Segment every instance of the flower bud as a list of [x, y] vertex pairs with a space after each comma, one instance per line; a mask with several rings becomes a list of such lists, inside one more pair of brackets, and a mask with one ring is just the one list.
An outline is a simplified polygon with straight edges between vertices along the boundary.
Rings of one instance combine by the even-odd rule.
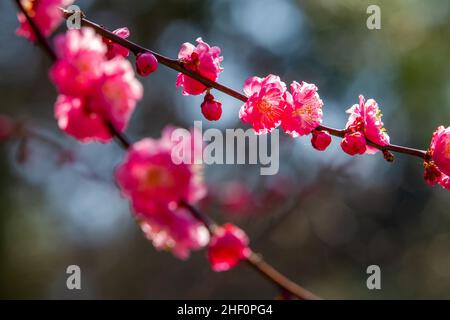
[[219, 120], [222, 114], [222, 104], [214, 99], [214, 96], [208, 93], [209, 94], [206, 94], [203, 102], [201, 105], [201, 111], [205, 118], [210, 121], [215, 121]]
[[320, 131], [315, 130], [312, 132], [312, 136], [311, 141], [312, 145], [316, 150], [323, 151], [330, 145], [331, 141], [331, 136], [327, 131], [319, 130]]
[[343, 151], [352, 156], [353, 156], [357, 154], [364, 154], [366, 151], [366, 141], [364, 135], [360, 132], [355, 132], [350, 134], [346, 134], [341, 142], [341, 146], [343, 150]]
[[229, 270], [235, 266], [243, 259], [244, 259], [252, 253], [248, 247], [248, 238], [244, 231], [232, 224], [227, 224], [217, 228], [210, 242], [208, 250], [208, 258], [213, 270], [217, 272]]
[[136, 61], [136, 65], [137, 73], [142, 76], [144, 77], [149, 75], [155, 71], [156, 71], [158, 66], [158, 62], [156, 58], [153, 54], [147, 52], [145, 53], [141, 53], [137, 55]]

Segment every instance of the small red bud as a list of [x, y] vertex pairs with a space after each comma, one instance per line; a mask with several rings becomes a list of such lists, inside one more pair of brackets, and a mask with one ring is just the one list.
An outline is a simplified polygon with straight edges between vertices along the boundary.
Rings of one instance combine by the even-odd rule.
[[364, 135], [360, 132], [359, 131], [349, 134], [348, 132], [344, 137], [344, 138], [341, 142], [341, 146], [343, 150], [343, 151], [352, 156], [356, 155], [357, 154], [364, 154], [366, 151], [367, 146], [366, 145], [366, 141]]
[[141, 53], [137, 55], [136, 61], [136, 65], [137, 73], [142, 76], [147, 76], [156, 71], [158, 66], [158, 62], [156, 58], [153, 54], [147, 52], [145, 53]]
[[312, 133], [311, 143], [314, 148], [320, 151], [324, 151], [330, 144], [331, 142], [331, 136], [327, 131], [319, 130], [320, 131], [314, 130]]
[[205, 118], [210, 121], [215, 121], [219, 120], [222, 114], [222, 104], [214, 99], [214, 96], [208, 93], [209, 94], [206, 94], [203, 102], [201, 105], [201, 111]]

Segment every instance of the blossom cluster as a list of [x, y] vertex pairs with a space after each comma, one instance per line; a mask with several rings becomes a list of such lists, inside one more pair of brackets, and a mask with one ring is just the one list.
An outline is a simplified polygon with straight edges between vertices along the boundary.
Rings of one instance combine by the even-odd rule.
[[[83, 28], [79, 30], [69, 30], [66, 34], [56, 37], [55, 44], [58, 58], [50, 70], [50, 77], [57, 88], [59, 93], [55, 106], [55, 114], [60, 128], [70, 135], [83, 142], [95, 141], [107, 142], [112, 139], [111, 127], [122, 133], [126, 128], [138, 100], [142, 99], [143, 91], [141, 83], [136, 79], [132, 65], [123, 57], [128, 55], [128, 51], [117, 45], [108, 44], [90, 28]], [[127, 36], [129, 30], [121, 29], [118, 33], [122, 36]]]
[[[212, 47], [205, 42], [200, 37], [196, 39], [197, 46], [187, 42], [182, 45], [178, 55], [178, 59], [186, 69], [193, 71], [210, 80], [215, 81], [217, 80], [219, 73], [223, 71], [223, 69], [220, 65], [223, 59], [220, 55], [220, 48], [216, 46]], [[205, 85], [194, 79], [182, 73], [179, 73], [176, 80], [176, 87], [182, 87], [182, 91], [183, 95], [201, 95], [207, 88]]]
[[362, 154], [366, 153], [371, 154], [375, 153], [380, 150], [367, 144], [367, 141], [371, 142], [379, 146], [384, 146], [388, 145], [390, 140], [381, 120], [382, 114], [376, 101], [372, 99], [366, 100], [361, 94], [359, 97], [359, 103], [352, 106], [347, 112], [350, 116], [346, 125], [346, 133], [341, 143], [341, 146], [344, 151], [350, 155]]
[[[34, 22], [44, 36], [49, 36], [60, 24], [64, 18], [60, 9], [62, 7], [66, 7], [72, 4], [75, 0], [20, 0], [21, 4], [28, 16], [33, 19]], [[16, 34], [26, 38], [33, 42], [36, 41], [36, 36], [31, 27], [24, 13], [20, 12], [17, 16], [20, 24], [19, 28], [16, 30]]]
[[[165, 127], [161, 139], [146, 138], [134, 144], [128, 151], [124, 161], [118, 167], [116, 171], [116, 179], [124, 197], [129, 199], [142, 229], [146, 236], [154, 245], [158, 249], [170, 250], [174, 255], [182, 259], [186, 259], [192, 250], [197, 250], [209, 244], [208, 251], [208, 257], [214, 270], [221, 271], [228, 270], [249, 255], [250, 251], [247, 246], [248, 239], [243, 231], [231, 224], [216, 228], [210, 242], [209, 231], [203, 223], [198, 220], [185, 208], [184, 204], [194, 205], [206, 195], [206, 189], [202, 177], [202, 171], [200, 165], [190, 164], [203, 150], [195, 146], [201, 145], [201, 141], [192, 141], [201, 135], [191, 134], [192, 139], [187, 141], [173, 140], [174, 127]], [[189, 143], [185, 148], [192, 151], [187, 154], [174, 153], [174, 146], [180, 143]]]
[[[117, 168], [115, 176], [122, 195], [129, 200], [137, 220], [144, 233], [157, 249], [169, 250], [177, 257], [186, 259], [192, 251], [208, 246], [207, 256], [214, 271], [223, 271], [232, 268], [240, 261], [249, 257], [252, 253], [248, 246], [249, 240], [244, 231], [231, 224], [211, 227], [198, 219], [189, 208], [205, 197], [206, 188], [202, 178], [202, 168], [186, 157], [194, 157], [203, 150], [195, 149], [201, 142], [190, 141], [191, 154], [187, 155], [174, 153], [175, 146], [181, 142], [172, 139], [175, 128], [167, 126], [159, 139], [146, 138], [130, 146], [123, 161]], [[143, 87], [136, 77], [131, 63], [126, 59], [130, 53], [128, 49], [108, 39], [103, 38], [88, 27], [77, 30], [70, 30], [55, 39], [57, 59], [50, 70], [50, 77], [59, 92], [55, 105], [55, 116], [61, 129], [81, 142], [109, 142], [116, 132], [122, 132], [126, 129], [137, 103], [143, 97]], [[311, 143], [314, 148], [323, 152], [331, 143], [331, 131], [321, 127], [323, 116], [323, 102], [319, 95], [317, 86], [310, 83], [293, 81], [288, 88], [279, 76], [271, 74], [263, 78], [254, 76], [245, 81], [243, 90], [247, 98], [238, 115], [241, 121], [252, 126], [256, 134], [267, 134], [279, 126], [293, 138], [312, 134]], [[218, 121], [222, 113], [222, 104], [216, 100], [204, 82], [217, 81], [219, 74], [223, 71], [221, 49], [196, 38], [197, 46], [187, 42], [182, 45], [178, 55], [178, 61], [185, 70], [176, 77], [176, 87], [182, 87], [182, 95], [195, 95], [206, 94], [200, 110], [207, 120]], [[350, 155], [372, 154], [390, 145], [390, 139], [383, 126], [381, 110], [374, 99], [367, 100], [361, 95], [358, 103], [348, 109], [349, 119], [343, 131], [341, 145], [343, 151]], [[70, 5], [74, 0], [20, 0], [25, 12], [18, 15], [20, 26], [16, 33], [35, 42], [36, 37], [25, 15], [31, 17], [44, 36], [50, 35], [63, 20], [59, 7]], [[434, 134], [424, 164], [426, 181], [432, 185], [438, 184], [450, 190], [450, 127], [445, 128], [440, 126]], [[143, 77], [157, 71], [158, 59], [150, 52], [136, 53], [136, 72]], [[5, 139], [14, 130], [7, 118], [0, 118], [0, 140]], [[238, 190], [242, 195], [230, 203], [235, 206], [246, 206], [244, 191]], [[127, 27], [113, 31], [118, 37], [126, 38], [131, 35]], [[185, 72], [198, 75], [203, 81], [188, 76]], [[200, 135], [191, 134], [194, 139]]]
[[155, 247], [169, 249], [177, 256], [181, 258], [187, 258], [191, 250], [198, 249], [206, 245], [209, 240], [208, 230], [198, 221], [194, 218], [180, 205], [183, 201], [194, 204], [205, 196], [206, 189], [202, 180], [200, 168], [193, 165], [183, 163], [181, 158], [174, 161], [172, 156], [176, 157], [180, 155], [172, 154], [174, 143], [171, 139], [171, 134], [174, 128], [169, 127], [164, 130], [161, 138], [157, 140], [149, 138], [144, 139], [134, 144], [128, 151], [124, 161], [116, 170], [116, 179], [123, 195], [131, 200], [131, 204], [139, 219], [146, 236], [153, 241]]
[[245, 83], [243, 89], [248, 98], [244, 105], [240, 109], [239, 116], [242, 121], [251, 125], [254, 129], [256, 134], [264, 134], [270, 132], [280, 125], [286, 133], [294, 137], [302, 136], [311, 133], [315, 128], [321, 124], [323, 115], [322, 110], [323, 103], [319, 96], [315, 85], [304, 82], [300, 84], [295, 81], [290, 85], [291, 92], [288, 92], [285, 83], [281, 81], [279, 77], [274, 75], [269, 75], [265, 78], [253, 77], [249, 78]]

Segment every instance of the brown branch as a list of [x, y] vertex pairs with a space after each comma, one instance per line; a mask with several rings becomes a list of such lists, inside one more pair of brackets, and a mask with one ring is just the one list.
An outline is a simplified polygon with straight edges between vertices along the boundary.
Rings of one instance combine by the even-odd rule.
[[[191, 70], [186, 69], [180, 61], [166, 57], [149, 49], [145, 48], [126, 39], [121, 38], [103, 27], [83, 17], [81, 20], [82, 25], [93, 28], [98, 34], [130, 50], [135, 54], [146, 52], [151, 53], [157, 58], [158, 62], [174, 70], [182, 73], [200, 82], [209, 88], [213, 88], [239, 100], [243, 102], [247, 102], [247, 97], [241, 93], [230, 88], [215, 81], [213, 81]], [[427, 159], [427, 152], [423, 150], [390, 144], [385, 146], [379, 145], [367, 140], [367, 144], [382, 151], [392, 151], [418, 157], [425, 160]], [[336, 129], [324, 125], [320, 125], [315, 130], [326, 130], [332, 135], [343, 138], [345, 134], [345, 129]], [[64, 14], [66, 18], [70, 16], [71, 13], [63, 9]]]
[[[270, 281], [275, 283], [279, 287], [300, 299], [318, 299], [315, 295], [304, 289], [284, 276], [263, 260], [259, 255], [252, 253], [247, 260], [247, 262]], [[217, 225], [211, 218], [205, 215], [194, 207], [186, 202], [181, 202], [181, 205], [187, 208], [191, 213], [195, 217], [205, 225], [212, 235]], [[32, 25], [34, 31], [45, 50], [54, 61], [57, 57], [52, 47], [48, 45], [46, 39], [30, 18], [24, 9], [23, 12]], [[117, 131], [111, 122], [105, 121], [112, 134], [116, 139], [117, 143], [125, 150], [129, 148], [131, 144], [125, 135]], [[178, 61], [169, 59], [157, 54], [153, 53], [160, 62], [174, 69], [189, 75], [192, 72], [184, 68]], [[121, 38], [105, 30], [98, 25], [88, 21], [83, 18], [83, 24], [88, 25], [97, 30], [102, 30], [108, 34], [113, 40], [120, 44]], [[214, 87], [226, 93], [226, 91], [233, 92], [233, 90], [203, 78], [198, 80], [208, 86], [214, 83]], [[133, 49], [129, 48], [135, 53], [146, 51], [150, 51], [133, 44]], [[236, 92], [233, 96], [239, 99], [246, 98], [241, 94]], [[17, 1], [22, 10], [23, 8], [18, 0]], [[196, 72], [191, 75], [197, 77]], [[66, 10], [65, 14], [67, 18]]]
[[[265, 262], [261, 255], [256, 253], [251, 250], [251, 254], [245, 260], [252, 268], [262, 274], [263, 276], [282, 290], [288, 292], [300, 300], [319, 300], [320, 298], [302, 287], [286, 277], [269, 264]], [[210, 217], [205, 215], [200, 211], [185, 201], [183, 201], [179, 204], [190, 211], [192, 215], [200, 221], [207, 227], [210, 234], [213, 235], [218, 226]]]
[[263, 260], [262, 256], [256, 253], [252, 252], [246, 261], [249, 265], [273, 283], [277, 284], [279, 288], [290, 293], [291, 294], [301, 300], [320, 300], [322, 299], [289, 279], [279, 272], [273, 267]]
[[54, 51], [47, 41], [46, 37], [42, 34], [37, 26], [24, 7], [21, 2], [21, 0], [15, 0], [16, 3], [21, 12], [23, 13], [27, 20], [36, 37], [38, 43], [48, 55], [51, 59], [52, 61], [56, 61], [57, 57], [56, 53]]
[[[20, 0], [15, 0], [17, 5], [26, 18], [29, 24], [35, 35], [38, 42], [53, 62], [57, 61], [57, 55], [55, 51], [49, 43], [38, 27], [23, 6]], [[105, 124], [108, 128], [112, 136], [116, 138], [116, 139], [123, 148], [127, 149], [130, 145], [129, 139], [122, 133], [117, 130], [111, 122], [105, 119]], [[67, 12], [64, 10], [63, 14], [67, 17]]]

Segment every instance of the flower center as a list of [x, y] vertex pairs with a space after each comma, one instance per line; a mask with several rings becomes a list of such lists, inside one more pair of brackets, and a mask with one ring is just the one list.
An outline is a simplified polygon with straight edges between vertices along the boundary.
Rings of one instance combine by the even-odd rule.
[[102, 90], [103, 94], [107, 97], [109, 101], [115, 105], [122, 105], [119, 103], [113, 103], [116, 102], [120, 102], [121, 100], [122, 93], [113, 82], [109, 81], [105, 81], [107, 82], [103, 85]]
[[306, 104], [299, 108], [293, 111], [292, 116], [296, 117], [300, 117], [303, 121], [307, 122], [311, 122], [315, 121], [315, 111], [312, 105], [310, 104]]
[[256, 107], [260, 113], [261, 113], [266, 117], [272, 121], [280, 114], [280, 110], [276, 108], [270, 103], [263, 99], [256, 103]]
[[157, 166], [150, 166], [145, 173], [145, 175], [143, 181], [143, 185], [147, 188], [169, 186], [172, 184], [172, 180], [170, 176], [167, 171], [163, 167]]

